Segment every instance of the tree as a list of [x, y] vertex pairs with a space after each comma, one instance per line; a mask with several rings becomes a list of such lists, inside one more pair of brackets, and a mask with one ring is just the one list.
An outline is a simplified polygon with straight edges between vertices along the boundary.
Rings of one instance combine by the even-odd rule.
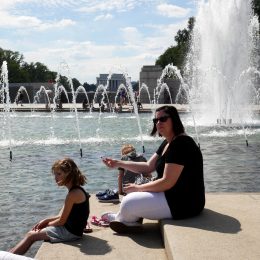
[[186, 55], [189, 49], [190, 42], [191, 38], [191, 34], [194, 26], [195, 21], [195, 17], [190, 17], [192, 18], [189, 18], [187, 29], [179, 30], [174, 38], [177, 44], [176, 46], [172, 46], [167, 49], [156, 61], [156, 65], [160, 65], [164, 69], [166, 65], [171, 64], [175, 65], [176, 66], [180, 69], [183, 67]]
[[74, 89], [75, 91], [80, 85], [81, 87], [81, 83], [75, 78], [73, 78], [72, 81]]
[[260, 23], [260, 0], [253, 0], [252, 3], [252, 5], [254, 13], [258, 16], [259, 21]]
[[[0, 47], [0, 64], [2, 65], [3, 61], [7, 61], [8, 73], [8, 79], [10, 83], [23, 83], [28, 82], [26, 83], [37, 82], [54, 82], [57, 76], [57, 72], [50, 71], [47, 66], [40, 62], [32, 63], [34, 62], [28, 63], [24, 61], [24, 57], [18, 52], [14, 52], [10, 50], [5, 50]], [[70, 89], [67, 77], [61, 76], [62, 86], [63, 84], [65, 88]], [[80, 84], [78, 80], [74, 77], [73, 82], [74, 87], [78, 87]]]
[[3, 50], [1, 47], [0, 50], [0, 61], [2, 66], [3, 61], [6, 61], [7, 63], [8, 72], [9, 78], [9, 82], [11, 82], [10, 78], [11, 79], [15, 79], [18, 83], [21, 79], [23, 79], [23, 75], [21, 75], [20, 71], [20, 67], [23, 63], [23, 55], [21, 55], [17, 52], [13, 52], [9, 50]]
[[132, 82], [132, 87], [133, 91], [138, 91], [139, 89], [139, 81], [135, 81], [137, 82]]
[[97, 87], [96, 86], [95, 84], [88, 84], [86, 81], [83, 85], [83, 87], [84, 87], [86, 91], [94, 91], [95, 92]]

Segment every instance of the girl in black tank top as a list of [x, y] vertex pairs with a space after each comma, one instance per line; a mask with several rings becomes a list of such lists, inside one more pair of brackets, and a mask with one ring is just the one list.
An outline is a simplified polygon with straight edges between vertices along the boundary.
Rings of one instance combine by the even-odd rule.
[[37, 223], [27, 234], [23, 240], [18, 243], [15, 247], [10, 250], [11, 253], [20, 254], [25, 254], [32, 244], [37, 241], [42, 240], [53, 242], [63, 242], [72, 241], [81, 238], [89, 216], [89, 199], [90, 195], [81, 187], [86, 184], [86, 178], [79, 169], [73, 160], [69, 158], [65, 158], [54, 162], [52, 168], [52, 172], [55, 178], [55, 180], [58, 186], [64, 186], [68, 189], [68, 193], [65, 199], [64, 204], [58, 215], [44, 219]]

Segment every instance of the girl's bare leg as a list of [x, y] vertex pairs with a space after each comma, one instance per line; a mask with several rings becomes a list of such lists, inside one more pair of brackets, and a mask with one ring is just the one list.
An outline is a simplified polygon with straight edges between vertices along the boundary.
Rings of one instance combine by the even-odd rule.
[[44, 240], [50, 240], [45, 231], [43, 230], [39, 231], [29, 231], [26, 235], [16, 246], [9, 250], [9, 252], [16, 254], [22, 255], [26, 253], [32, 244], [37, 241]]

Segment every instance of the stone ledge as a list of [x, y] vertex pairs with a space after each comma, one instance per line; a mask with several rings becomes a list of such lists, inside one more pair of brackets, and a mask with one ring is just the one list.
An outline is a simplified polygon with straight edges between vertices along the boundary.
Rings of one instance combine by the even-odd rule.
[[204, 212], [199, 216], [191, 219], [174, 221], [175, 220], [164, 220], [160, 221], [160, 225], [167, 255], [169, 259], [181, 260], [222, 259], [242, 260], [246, 259], [255, 260], [260, 259], [260, 193], [210, 193], [206, 195], [206, 206]]
[[[158, 226], [157, 221], [150, 221], [146, 220], [144, 223], [144, 232], [132, 235], [119, 235], [114, 233], [109, 228], [93, 227], [94, 233], [86, 234], [82, 240], [78, 242], [63, 244], [61, 243], [57, 244], [43, 243], [35, 258], [39, 260], [93, 259], [124, 259], [129, 260], [133, 259], [188, 260], [214, 259], [223, 260], [229, 259], [234, 260], [260, 260], [260, 193], [208, 193], [206, 196], [206, 206], [204, 212], [199, 216], [191, 219], [174, 221], [175, 220], [160, 220]], [[98, 215], [106, 211], [114, 211], [118, 209], [119, 205], [110, 203], [104, 204], [98, 203], [93, 194], [91, 198], [91, 215]], [[161, 229], [160, 235], [159, 225]]]
[[[100, 259], [104, 260], [106, 259], [110, 260], [114, 259], [127, 260], [145, 259], [154, 260], [165, 260], [167, 259], [162, 240], [158, 221], [145, 220], [144, 225], [143, 232], [137, 234], [123, 235], [116, 234], [109, 228], [100, 227], [91, 225], [93, 232], [88, 234], [84, 234], [83, 239], [74, 242], [53, 244], [46, 242], [42, 244], [35, 257], [38, 260], [63, 260]], [[119, 208], [119, 204], [107, 203], [99, 203], [93, 194], [90, 199], [90, 217], [94, 215], [99, 216], [105, 212], [116, 212]]]

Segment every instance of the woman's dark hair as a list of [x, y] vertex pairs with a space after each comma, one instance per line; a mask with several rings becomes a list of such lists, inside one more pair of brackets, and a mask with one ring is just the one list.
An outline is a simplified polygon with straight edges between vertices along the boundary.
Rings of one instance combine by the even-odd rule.
[[[170, 106], [166, 105], [167, 106], [162, 106], [156, 109], [155, 112], [158, 112], [162, 110], [168, 115], [169, 115], [172, 120], [173, 124], [173, 131], [175, 136], [176, 136], [185, 132], [185, 129], [183, 125], [179, 116], [179, 114], [177, 110], [174, 106]], [[150, 134], [151, 136], [155, 136], [157, 132], [156, 124], [154, 124], [153, 128]], [[160, 134], [159, 135], [160, 137]]]
[[87, 179], [86, 178], [79, 169], [76, 164], [72, 159], [68, 158], [64, 158], [64, 159], [56, 161], [54, 163], [52, 167], [52, 173], [55, 174], [53, 173], [57, 170], [62, 170], [66, 175], [65, 179], [62, 181], [62, 185], [66, 185], [67, 183], [72, 182], [72, 186], [82, 186], [87, 183]]

